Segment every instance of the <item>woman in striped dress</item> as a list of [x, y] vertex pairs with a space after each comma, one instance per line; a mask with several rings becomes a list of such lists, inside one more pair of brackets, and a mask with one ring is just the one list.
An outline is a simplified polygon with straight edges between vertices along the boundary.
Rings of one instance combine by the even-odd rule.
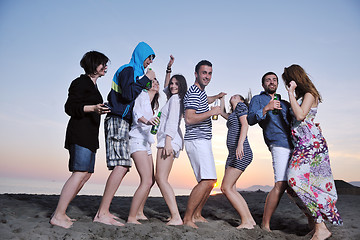
[[247, 136], [248, 126], [247, 118], [248, 108], [248, 99], [244, 99], [241, 95], [235, 95], [230, 98], [230, 113], [226, 113], [225, 109], [224, 98], [221, 98], [221, 103], [222, 115], [227, 121], [228, 132], [227, 137], [227, 147], [229, 152], [226, 163], [225, 170], [225, 174], [222, 182], [221, 189], [232, 205], [238, 212], [241, 218], [241, 223], [237, 228], [253, 229], [256, 224], [252, 216], [245, 200], [236, 189], [236, 183], [239, 178], [246, 168], [251, 163], [253, 156], [252, 151], [248, 142]]

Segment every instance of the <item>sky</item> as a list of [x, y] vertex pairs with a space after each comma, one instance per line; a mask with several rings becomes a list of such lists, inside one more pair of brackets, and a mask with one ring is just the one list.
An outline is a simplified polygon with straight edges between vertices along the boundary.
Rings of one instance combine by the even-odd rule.
[[[152, 66], [162, 87], [169, 55], [174, 55], [173, 74], [178, 73], [185, 75], [189, 86], [194, 83], [194, 66], [203, 58], [213, 63], [213, 77], [206, 89], [207, 95], [214, 95], [222, 91], [227, 93], [226, 101], [234, 94], [246, 95], [250, 88], [253, 95], [262, 92], [261, 77], [265, 72], [274, 71], [280, 77], [284, 68], [293, 64], [299, 64], [307, 71], [324, 100], [319, 106], [316, 122], [320, 122], [323, 133], [329, 145], [331, 164], [334, 178], [349, 181], [359, 181], [360, 159], [360, 129], [358, 125], [360, 99], [358, 95], [360, 60], [360, 2], [355, 0], [253, 1], [112, 1], [90, 1], [0, 0], [0, 69], [1, 75], [0, 102], [0, 176], [22, 179], [35, 179], [57, 181], [64, 181], [71, 175], [68, 171], [68, 153], [64, 146], [65, 131], [69, 117], [63, 112], [70, 82], [84, 72], [78, 63], [85, 52], [92, 50], [100, 51], [110, 58], [111, 62], [106, 75], [98, 80], [98, 87], [105, 100], [110, 89], [112, 77], [120, 66], [129, 62], [133, 50], [140, 41], [145, 41], [155, 50], [156, 57]], [[261, 127], [254, 126], [249, 129], [248, 136], [254, 155], [253, 161], [238, 181], [237, 187], [243, 188], [255, 185], [273, 185], [274, 180], [270, 154], [263, 140]], [[226, 143], [226, 121], [221, 119], [213, 123], [213, 147], [219, 183], [223, 176], [227, 154]], [[170, 177], [170, 183], [176, 188], [192, 188], [196, 183], [187, 155], [184, 150], [175, 162]], [[109, 173], [106, 167], [103, 127], [103, 115], [100, 131], [100, 148], [97, 153], [95, 171], [90, 181], [104, 185]], [[140, 181], [134, 166], [121, 184], [135, 185]], [[283, 83], [280, 78], [279, 91], [283, 99], [288, 99]], [[166, 98], [163, 93], [159, 104], [164, 105]]]

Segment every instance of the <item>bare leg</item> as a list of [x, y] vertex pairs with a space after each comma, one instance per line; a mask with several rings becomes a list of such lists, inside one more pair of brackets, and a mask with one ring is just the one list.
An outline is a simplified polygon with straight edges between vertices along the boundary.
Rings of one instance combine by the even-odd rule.
[[123, 226], [124, 224], [120, 222], [115, 220], [116, 219], [120, 219], [115, 216], [109, 212], [110, 205], [113, 198], [122, 180], [128, 171], [128, 168], [121, 166], [116, 166], [112, 171], [109, 176], [107, 181], [102, 199], [98, 210], [93, 220], [94, 222], [98, 222], [103, 223], [108, 225]]
[[139, 220], [148, 220], [144, 213], [144, 208], [149, 194], [151, 189], [155, 182], [154, 171], [154, 169], [152, 155], [148, 155], [149, 161], [151, 162], [152, 166], [152, 175], [153, 177], [152, 184], [147, 193], [145, 198], [143, 200], [140, 206], [136, 217], [138, 221]]
[[243, 171], [237, 169], [232, 167], [228, 167], [225, 171], [225, 175], [221, 186], [221, 190], [225, 195], [228, 199], [232, 205], [237, 211], [239, 214], [241, 218], [241, 224], [236, 228], [241, 229], [239, 228], [253, 229], [256, 224], [251, 214], [247, 204], [245, 200], [241, 195], [236, 189], [236, 182], [243, 172]]
[[58, 204], [56, 209], [53, 215], [50, 220], [50, 224], [58, 226], [65, 228], [69, 228], [71, 227], [73, 223], [72, 219], [67, 216], [66, 214], [66, 210], [69, 204], [80, 190], [86, 181], [90, 178], [91, 174], [87, 172], [73, 172], [72, 174], [63, 186]]
[[195, 210], [193, 216], [193, 221], [196, 222], [204, 222], [204, 223], [208, 222], [202, 215], [202, 210], [209, 197], [214, 185], [216, 182], [215, 180], [215, 182], [211, 188], [205, 193], [200, 203]]
[[315, 232], [311, 240], [324, 240], [330, 237], [331, 237], [332, 234], [331, 233], [327, 228], [324, 222], [320, 222], [322, 223], [315, 223]]
[[267, 196], [265, 204], [263, 217], [261, 226], [263, 230], [270, 231], [270, 223], [271, 217], [272, 215], [275, 211], [284, 192], [288, 185], [286, 181], [278, 181], [280, 182], [276, 182], [274, 187]]
[[156, 167], [156, 181], [165, 200], [169, 208], [171, 216], [167, 225], [182, 225], [183, 223], [179, 213], [178, 208], [176, 201], [175, 194], [171, 186], [168, 181], [168, 178], [173, 164], [174, 158], [172, 155], [165, 158], [162, 157], [162, 149], [164, 148], [159, 148], [157, 152]]
[[139, 151], [132, 154], [137, 170], [140, 176], [140, 184], [135, 193], [132, 200], [131, 207], [129, 213], [128, 219], [127, 223], [141, 224], [137, 219], [137, 215], [139, 211], [141, 206], [144, 201], [148, 196], [150, 189], [154, 182], [154, 179], [153, 172], [154, 174], [152, 158], [146, 151]]
[[198, 228], [195, 223], [194, 224], [193, 218], [195, 211], [204, 200], [204, 198], [207, 199], [208, 195], [216, 182], [216, 180], [201, 180], [193, 189], [190, 194], [184, 218], [184, 224], [191, 227], [196, 228]]

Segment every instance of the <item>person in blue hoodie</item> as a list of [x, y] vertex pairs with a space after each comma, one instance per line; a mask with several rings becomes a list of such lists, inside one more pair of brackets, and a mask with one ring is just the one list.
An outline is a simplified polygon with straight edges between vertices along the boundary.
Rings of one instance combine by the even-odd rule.
[[151, 87], [151, 81], [155, 79], [155, 73], [149, 68], [144, 76], [145, 70], [152, 62], [155, 57], [153, 49], [146, 42], [140, 42], [134, 50], [129, 64], [124, 65], [119, 68], [114, 75], [111, 89], [107, 98], [108, 102], [108, 106], [112, 111], [106, 115], [105, 122], [106, 157], [108, 169], [112, 171], [109, 176], [107, 181], [101, 203], [93, 221], [110, 225], [123, 226], [124, 224], [120, 222], [118, 217], [110, 213], [109, 209], [112, 200], [123, 178], [129, 170], [131, 166], [131, 162], [129, 150], [129, 132], [132, 121], [132, 112], [136, 97], [140, 94], [143, 89]]

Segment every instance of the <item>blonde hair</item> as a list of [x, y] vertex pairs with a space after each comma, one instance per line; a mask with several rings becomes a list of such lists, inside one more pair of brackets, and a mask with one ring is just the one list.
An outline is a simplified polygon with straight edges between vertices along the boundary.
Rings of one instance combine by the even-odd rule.
[[295, 90], [296, 95], [296, 99], [298, 99], [303, 98], [306, 93], [309, 93], [313, 95], [320, 102], [322, 102], [322, 98], [320, 94], [310, 79], [308, 75], [302, 67], [298, 65], [294, 64], [286, 68], [284, 68], [284, 72], [282, 75], [283, 80], [285, 85], [288, 86], [291, 81], [296, 81], [294, 82], [298, 85], [297, 86]]

